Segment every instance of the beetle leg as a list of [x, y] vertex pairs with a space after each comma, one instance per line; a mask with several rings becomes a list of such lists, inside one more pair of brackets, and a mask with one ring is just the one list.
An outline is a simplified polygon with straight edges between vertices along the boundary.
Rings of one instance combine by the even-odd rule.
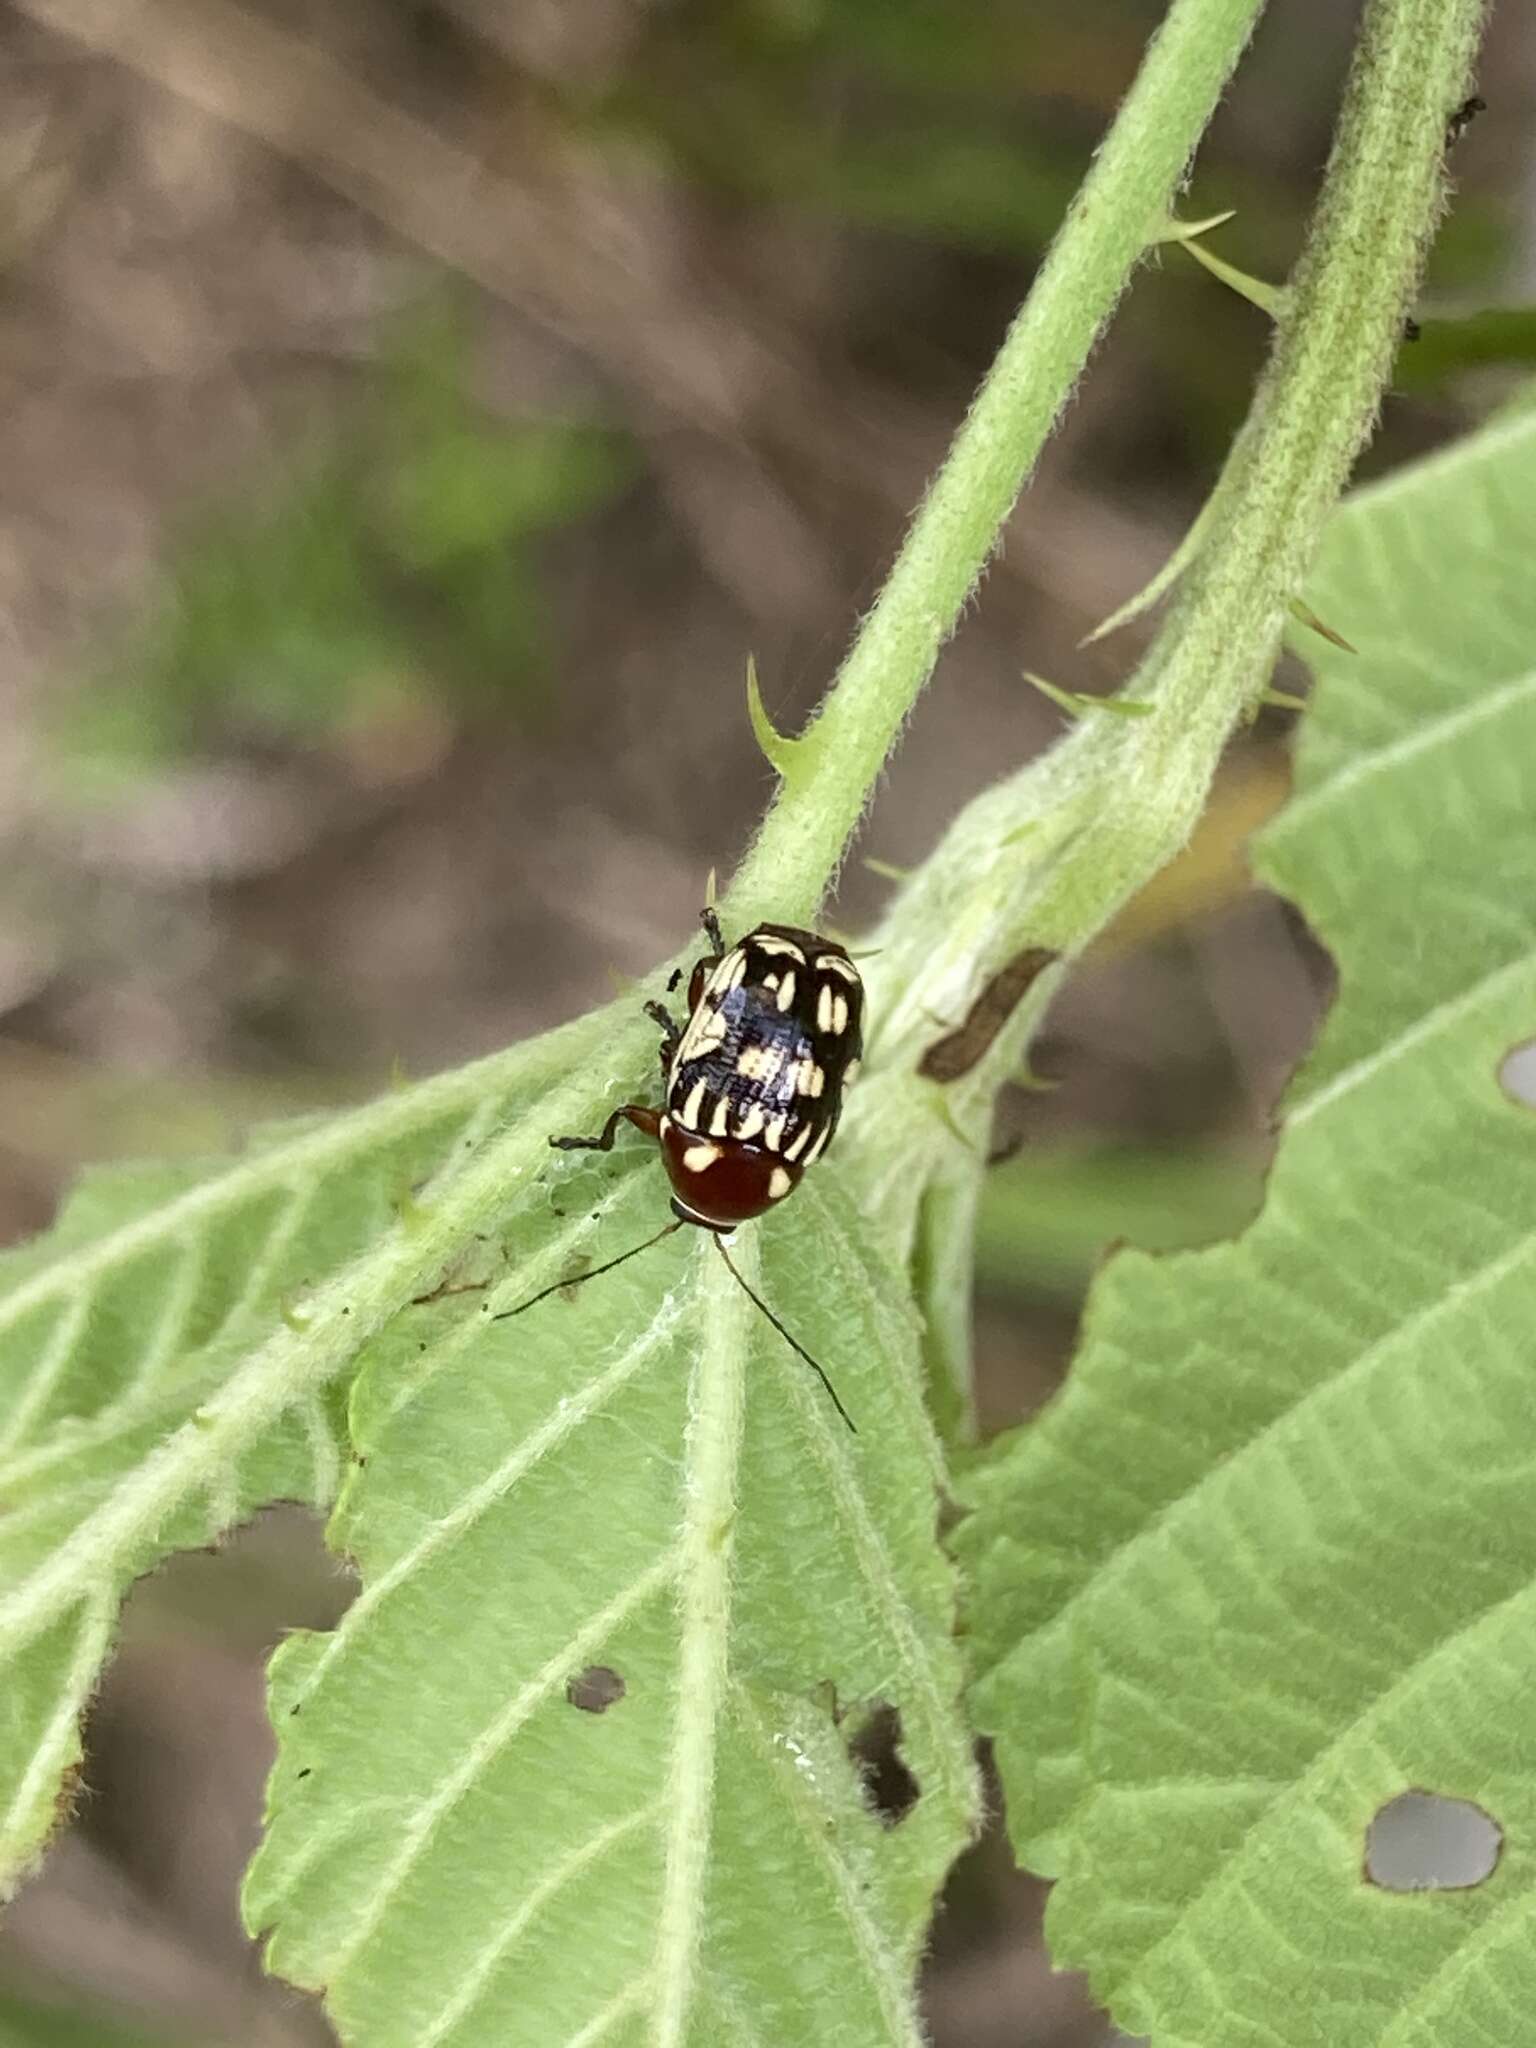
[[548, 1142], [556, 1149], [571, 1150], [589, 1149], [606, 1152], [612, 1149], [618, 1124], [626, 1119], [649, 1138], [659, 1138], [660, 1113], [656, 1110], [639, 1104], [623, 1104], [607, 1118], [600, 1134], [594, 1137], [567, 1136], [551, 1137]]
[[673, 1060], [680, 1042], [681, 1029], [664, 1006], [657, 1003], [646, 1003], [645, 1013], [662, 1028], [663, 1035], [658, 1047], [659, 1064], [664, 1077], [669, 1076]]
[[668, 1073], [680, 1039], [680, 1028], [664, 1005], [654, 1002], [649, 1002], [644, 1005], [645, 1014], [661, 1028], [664, 1035], [659, 1047], [659, 1062], [664, 1075]]
[[714, 953], [718, 956], [723, 955], [726, 949], [718, 914], [711, 905], [700, 912], [700, 921]]

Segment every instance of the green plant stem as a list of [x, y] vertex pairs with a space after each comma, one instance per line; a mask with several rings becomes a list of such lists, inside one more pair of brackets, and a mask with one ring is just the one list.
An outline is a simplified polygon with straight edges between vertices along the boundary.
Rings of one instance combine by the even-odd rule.
[[813, 920], [890, 749], [970, 595], [1046, 438], [1085, 365], [1097, 335], [1161, 222], [1262, 5], [1262, 0], [1175, 0], [941, 470], [928, 489], [889, 577], [798, 752], [728, 897], [731, 924], [746, 925], [765, 915]]
[[[904, 1065], [934, 1036], [932, 1015], [961, 1016], [976, 985], [1028, 942], [1072, 955], [1088, 943], [1129, 896], [1181, 849], [1198, 818], [1227, 736], [1265, 691], [1292, 600], [1301, 587], [1326, 521], [1374, 423], [1442, 199], [1444, 118], [1465, 92], [1483, 0], [1368, 0], [1323, 189], [1247, 422], [1222, 476], [1222, 513], [1192, 563], [1171, 614], [1125, 692], [1155, 707], [1144, 719], [1083, 721], [1049, 755], [969, 805], [907, 889], [882, 936], [880, 1065]], [[980, 1102], [1021, 1050], [1006, 1032], [972, 1092]]]
[[1206, 677], [1230, 684], [1247, 668], [1249, 687], [1230, 690], [1233, 705], [1253, 705], [1264, 685], [1269, 661], [1334, 504], [1375, 421], [1443, 198], [1443, 140], [1446, 115], [1465, 93], [1484, 0], [1368, 0], [1338, 126], [1336, 142], [1308, 241], [1292, 281], [1290, 310], [1277, 324], [1273, 354], [1238, 451], [1241, 480], [1225, 522], [1191, 572], [1188, 591], [1151, 655], [1186, 699], [1205, 694]]
[[914, 1267], [928, 1324], [925, 1359], [934, 1409], [955, 1438], [970, 1432], [968, 1309], [974, 1198], [997, 1088], [1018, 1069], [1057, 975], [1042, 975], [971, 1075], [940, 1090], [916, 1070], [925, 1047], [964, 1017], [982, 984], [1026, 945], [1076, 955], [1190, 837], [1230, 732], [1265, 691], [1282, 631], [1330, 511], [1373, 424], [1442, 195], [1444, 119], [1464, 94], [1482, 0], [1369, 0], [1327, 177], [1250, 414], [1219, 483], [1219, 514], [1207, 521], [1175, 608], [1124, 694], [1154, 706], [1146, 718], [1082, 718], [1050, 753], [971, 802], [893, 904], [870, 964], [869, 1075], [851, 1102], [839, 1159], [860, 1178], [865, 1215], [890, 1254]]

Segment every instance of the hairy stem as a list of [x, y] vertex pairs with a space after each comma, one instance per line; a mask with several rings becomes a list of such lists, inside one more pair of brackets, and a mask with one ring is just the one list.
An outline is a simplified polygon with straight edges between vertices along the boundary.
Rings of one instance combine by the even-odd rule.
[[840, 1158], [859, 1175], [864, 1212], [895, 1257], [914, 1263], [929, 1327], [926, 1362], [935, 1407], [958, 1437], [972, 1425], [963, 1371], [971, 1255], [964, 1196], [981, 1168], [996, 1088], [1018, 1069], [1054, 979], [1042, 975], [970, 1075], [940, 1091], [917, 1068], [925, 1048], [966, 1014], [985, 981], [1025, 947], [1080, 953], [1129, 897], [1180, 851], [1198, 819], [1229, 734], [1265, 690], [1283, 627], [1332, 507], [1374, 422], [1443, 193], [1444, 119], [1465, 93], [1482, 0], [1369, 0], [1322, 195], [1276, 331], [1274, 351], [1221, 483], [1219, 516], [1209, 520], [1177, 605], [1125, 694], [1153, 706], [1143, 718], [1090, 711], [1051, 753], [972, 801], [891, 908], [871, 963], [870, 1077], [852, 1101]]
[[[1222, 482], [1222, 509], [1186, 575], [1180, 598], [1125, 693], [1154, 707], [1144, 718], [1089, 713], [1050, 755], [974, 801], [903, 894], [882, 937], [880, 1065], [904, 1065], [933, 1035], [931, 1015], [962, 1015], [974, 987], [1027, 943], [1071, 954], [1090, 942], [1125, 899], [1180, 850], [1197, 820], [1227, 737], [1265, 690], [1292, 599], [1299, 591], [1330, 512], [1375, 421], [1442, 199], [1445, 119], [1465, 92], [1484, 0], [1368, 0], [1323, 190], [1276, 329], [1272, 354]], [[1018, 1060], [1005, 1033], [998, 1060]]]
[[788, 761], [786, 778], [729, 894], [730, 922], [741, 926], [765, 915], [813, 920], [890, 749], [974, 587], [1047, 436], [1085, 365], [1096, 338], [1167, 209], [1260, 10], [1263, 0], [1175, 0], [984, 384], [911, 524], [903, 549], [820, 711]]

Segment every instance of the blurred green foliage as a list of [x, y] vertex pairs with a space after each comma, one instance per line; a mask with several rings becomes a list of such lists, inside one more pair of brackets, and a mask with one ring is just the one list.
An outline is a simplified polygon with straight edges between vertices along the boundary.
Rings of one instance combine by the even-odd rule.
[[1410, 390], [1435, 388], [1454, 374], [1478, 366], [1536, 365], [1536, 306], [1490, 307], [1460, 315], [1436, 317], [1420, 321], [1417, 339], [1399, 354], [1396, 380], [1400, 388]]
[[[199, 507], [170, 546], [164, 583], [147, 616], [59, 700], [52, 735], [72, 771], [128, 779], [191, 752], [311, 743], [421, 713], [527, 715], [537, 707], [554, 652], [538, 542], [602, 508], [634, 473], [625, 439], [590, 421], [498, 418], [472, 396], [471, 317], [445, 297], [388, 337], [343, 417], [310, 445]], [[589, 138], [638, 148], [699, 190], [912, 236], [936, 247], [1034, 260], [1046, 245], [1140, 52], [1153, 10], [1142, 0], [1096, 0], [1069, 14], [986, 3], [957, 17], [935, 0], [690, 0], [652, 19], [611, 81], [560, 87], [563, 118]], [[1266, 343], [1266, 324], [1170, 251], [1127, 307], [1126, 326], [1165, 392], [1194, 479], [1215, 469]], [[1315, 168], [1259, 159], [1216, 131], [1189, 205], [1237, 209], [1223, 249], [1259, 276], [1284, 276], [1298, 240]], [[1472, 363], [1529, 359], [1531, 315], [1516, 311], [1430, 326], [1401, 364], [1404, 385], [1440, 384]], [[1489, 286], [1509, 250], [1508, 220], [1492, 200], [1461, 199], [1435, 244], [1436, 285], [1463, 293]]]
[[595, 512], [623, 487], [634, 467], [622, 437], [590, 422], [537, 419], [511, 422], [492, 415], [472, 397], [468, 329], [455, 312], [437, 304], [388, 341], [361, 394], [323, 444], [261, 484], [245, 479], [187, 521], [171, 550], [164, 587], [142, 625], [119, 641], [80, 688], [63, 694], [52, 735], [68, 762], [131, 777], [190, 751], [300, 744], [433, 707], [458, 715], [494, 705], [501, 714], [536, 705], [552, 653], [538, 542]]
[[[1034, 263], [1047, 247], [1161, 10], [1150, 0], [1087, 0], [1071, 10], [1024, 8], [999, 0], [957, 10], [930, 0], [689, 0], [654, 15], [619, 73], [601, 92], [567, 91], [563, 112], [578, 130], [637, 148], [685, 184], [730, 202], [793, 208], [830, 222], [906, 236], [932, 249]], [[1162, 390], [1165, 433], [1155, 450], [1165, 479], [1170, 447], [1178, 445], [1195, 489], [1219, 467], [1268, 344], [1268, 322], [1199, 275], [1191, 259], [1170, 251], [1141, 280], [1122, 315], [1125, 333]], [[1297, 253], [1326, 143], [1325, 105], [1320, 97], [1315, 152], [1299, 122], [1290, 155], [1256, 145], [1243, 108], [1229, 109], [1204, 147], [1187, 203], [1195, 213], [1235, 209], [1221, 253], [1257, 278], [1284, 279]], [[1518, 200], [1480, 186], [1458, 196], [1433, 248], [1427, 301], [1495, 292], [1519, 240]], [[1451, 335], [1401, 367], [1403, 388], [1441, 387], [1477, 362], [1528, 360], [1526, 339], [1516, 325], [1483, 323], [1462, 349]], [[1328, 53], [1324, 47], [1270, 70], [1284, 90], [1333, 93]]]
[[206, 2034], [168, 2033], [161, 2028], [137, 2028], [93, 2009], [36, 2003], [0, 1990], [0, 2048], [220, 2048], [212, 2036]]
[[979, 1285], [998, 1293], [1044, 1293], [1077, 1300], [1103, 1257], [1121, 1241], [1155, 1252], [1191, 1248], [1237, 1234], [1259, 1211], [1264, 1177], [1260, 1161], [1231, 1152], [1158, 1150], [1115, 1145], [1090, 1149], [1057, 1145], [1023, 1153], [989, 1175], [978, 1215], [977, 1272]]
[[659, 148], [677, 172], [707, 187], [743, 197], [789, 202], [832, 217], [972, 247], [1039, 250], [1054, 231], [1082, 173], [1074, 120], [1042, 116], [1041, 97], [1058, 95], [1107, 118], [1136, 64], [1145, 24], [1118, 4], [1088, 27], [996, 5], [968, 10], [963, 20], [929, 0], [765, 0], [741, 8], [706, 2], [667, 10], [626, 73], [591, 111], [603, 122]]

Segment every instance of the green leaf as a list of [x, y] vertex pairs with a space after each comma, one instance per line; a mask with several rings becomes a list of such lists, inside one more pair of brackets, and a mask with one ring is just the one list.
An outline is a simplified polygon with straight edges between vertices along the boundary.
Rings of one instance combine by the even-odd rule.
[[388, 481], [385, 528], [401, 563], [410, 568], [434, 568], [459, 556], [484, 554], [586, 515], [609, 497], [626, 476], [625, 451], [617, 438], [581, 423], [530, 420], [511, 429], [468, 420], [403, 451], [396, 474]]
[[[1091, 1298], [1083, 1351], [1058, 1402], [972, 1476], [960, 1548], [971, 1573], [977, 1714], [996, 1737], [1015, 1839], [1029, 1863], [1060, 1876], [1047, 1930], [1060, 1963], [1084, 1969], [1123, 2025], [1166, 2045], [1374, 2043], [1442, 2048], [1508, 2036], [1508, 2014], [1529, 2002], [1536, 1792], [1529, 1751], [1529, 1643], [1536, 1620], [1536, 1518], [1531, 1511], [1531, 1332], [1536, 1323], [1536, 1121], [1500, 1089], [1507, 1048], [1536, 1034], [1536, 424], [1526, 415], [1356, 497], [1333, 524], [1306, 598], [1357, 645], [1357, 656], [1306, 646], [1320, 680], [1304, 729], [1296, 800], [1264, 837], [1261, 873], [1301, 904], [1339, 960], [1342, 994], [1290, 1104], [1263, 1215], [1236, 1243], [1179, 1257], [1119, 1256]], [[1367, 1829], [1380, 1805], [1412, 1786], [1481, 1804], [1505, 1832], [1503, 1860], [1484, 1884], [1407, 1896], [1377, 1889], [1361, 1871]]]
[[329, 1505], [342, 1461], [334, 1390], [363, 1344], [457, 1259], [547, 1158], [544, 1094], [552, 1076], [614, 1025], [600, 1018], [337, 1117], [303, 1119], [257, 1134], [242, 1157], [203, 1165], [115, 1168], [87, 1175], [49, 1235], [0, 1258], [0, 1892], [9, 1888], [53, 1828], [61, 1782], [80, 1760], [78, 1720], [114, 1636], [120, 1600], [130, 1581], [174, 1549], [208, 1543], [259, 1505], [282, 1496]]
[[[958, 1715], [950, 1574], [933, 1541], [939, 1460], [920, 1397], [916, 1331], [898, 1277], [872, 1260], [853, 1212], [825, 1175], [736, 1245], [747, 1276], [824, 1365], [859, 1424], [850, 1436], [812, 1374], [739, 1290], [702, 1232], [679, 1235], [591, 1288], [500, 1324], [445, 1304], [454, 1355], [423, 1376], [402, 1336], [381, 1338], [356, 1388], [351, 1428], [362, 1461], [338, 1508], [332, 1539], [358, 1561], [364, 1591], [335, 1633], [293, 1638], [273, 1665], [273, 1716], [281, 1737], [265, 1841], [249, 1876], [245, 1906], [277, 1972], [325, 1991], [343, 2040], [372, 2047], [588, 2040], [864, 2044], [919, 2042], [910, 1989], [934, 1890], [974, 1819], [969, 1737]], [[519, 1296], [654, 1229], [664, 1192], [651, 1152], [562, 1167], [544, 1240], [520, 1273]], [[869, 1810], [844, 1743], [880, 1701], [899, 1712], [903, 1755], [922, 1796], [894, 1827]], [[598, 1713], [567, 1696], [593, 1665], [618, 1674], [623, 1695]]]
[[1125, 1148], [1085, 1149], [1057, 1145], [1031, 1148], [987, 1172], [976, 1227], [976, 1281], [985, 1288], [1077, 1294], [1109, 1249], [1123, 1240], [1152, 1251], [1180, 1249], [1231, 1234], [1258, 1206], [1261, 1177], [1257, 1163], [1215, 1152]]
[[1485, 307], [1461, 314], [1426, 315], [1417, 323], [1417, 335], [1401, 349], [1393, 381], [1399, 390], [1425, 390], [1448, 384], [1459, 375], [1487, 365], [1530, 367], [1536, 360], [1536, 304]]
[[226, 2039], [206, 2033], [192, 2034], [181, 2028], [170, 2030], [122, 2021], [116, 2015], [89, 2008], [39, 2003], [0, 1990], [0, 2048], [226, 2048]]

